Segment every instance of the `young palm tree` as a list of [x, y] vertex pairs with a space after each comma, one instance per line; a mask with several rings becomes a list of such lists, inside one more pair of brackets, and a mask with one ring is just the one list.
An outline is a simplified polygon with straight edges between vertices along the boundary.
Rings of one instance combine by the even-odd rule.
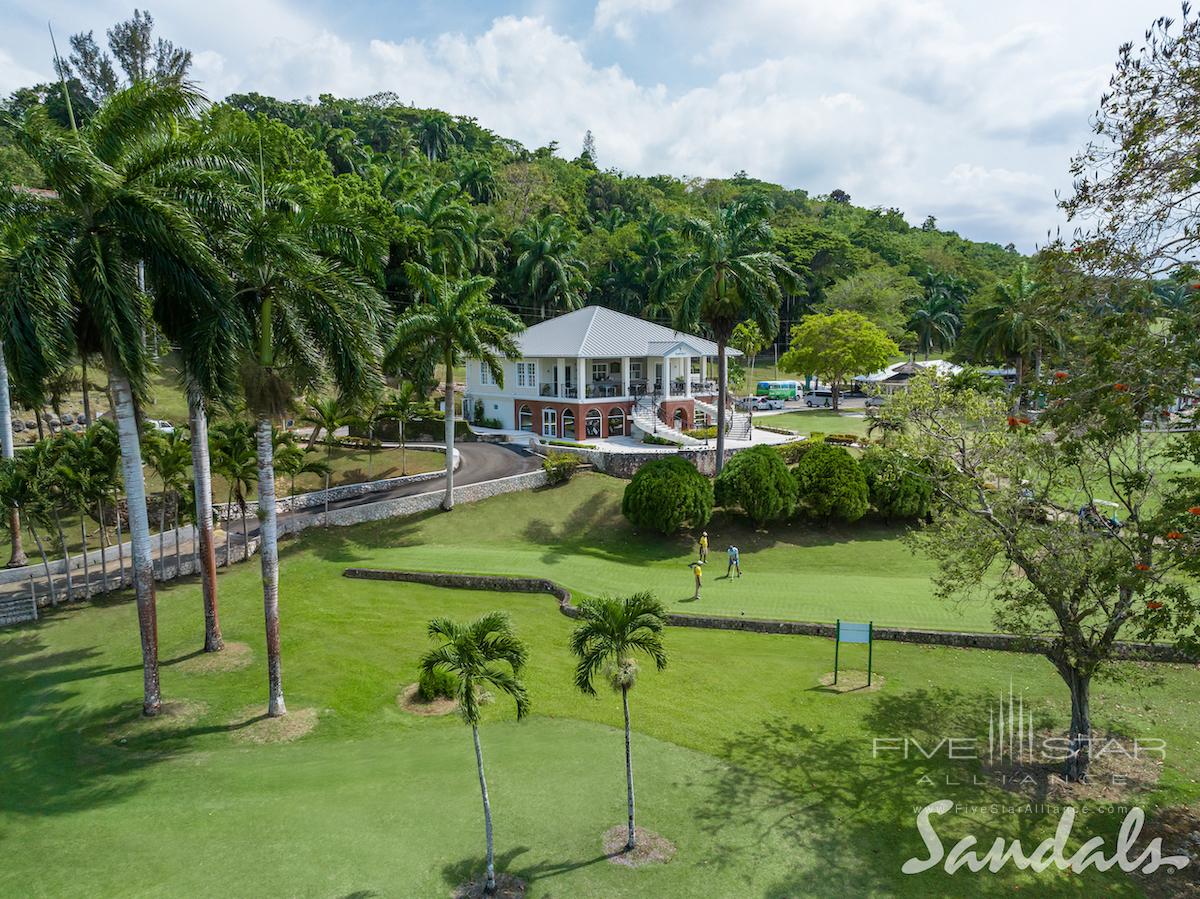
[[423, 260], [428, 267], [446, 276], [461, 274], [476, 256], [472, 243], [472, 212], [470, 207], [459, 199], [461, 190], [457, 182], [449, 181], [423, 192], [415, 203], [401, 203], [396, 206], [396, 212], [401, 218], [419, 224], [425, 232], [420, 244]]
[[[156, 327], [183, 350], [187, 366], [199, 379], [218, 383], [230, 367], [219, 362], [226, 336], [216, 324], [229, 319], [220, 298], [228, 294], [221, 268], [211, 254], [203, 231], [180, 197], [203, 181], [202, 173], [224, 163], [216, 154], [198, 153], [193, 141], [181, 138], [179, 124], [199, 107], [204, 98], [186, 82], [146, 80], [112, 96], [82, 130], [63, 131], [51, 122], [41, 106], [32, 108], [13, 132], [14, 140], [38, 165], [54, 194], [38, 198], [36, 210], [22, 217], [30, 229], [29, 243], [18, 253], [5, 287], [7, 315], [30, 319], [40, 323], [40, 331], [65, 344], [82, 330], [96, 333], [109, 378], [122, 454], [123, 478], [128, 499], [139, 626], [143, 654], [144, 714], [156, 715], [161, 704], [157, 656], [155, 589], [136, 411], [148, 384], [150, 358], [142, 336]], [[71, 352], [40, 353], [26, 340], [6, 345], [24, 371], [48, 374]]]
[[314, 474], [326, 479], [331, 473], [332, 469], [323, 459], [311, 458], [304, 448], [298, 445], [293, 438], [289, 440], [277, 441], [274, 456], [275, 470], [289, 477], [289, 495], [295, 495], [295, 482], [297, 477], [306, 474]]
[[272, 420], [286, 411], [296, 390], [316, 389], [331, 380], [336, 391], [351, 401], [378, 384], [379, 330], [384, 310], [382, 296], [363, 272], [374, 269], [383, 257], [383, 245], [343, 208], [322, 204], [292, 188], [268, 185], [260, 169], [255, 203], [249, 206], [230, 243], [239, 297], [251, 335], [242, 370], [246, 398], [256, 418], [261, 557], [269, 687], [268, 714], [273, 717], [285, 714], [279, 646], [279, 581]]
[[569, 311], [582, 307], [588, 287], [586, 276], [587, 265], [578, 257], [576, 244], [567, 232], [565, 219], [556, 214], [552, 214], [539, 221], [534, 221], [513, 234], [512, 241], [518, 254], [513, 276], [531, 302], [538, 306], [544, 316], [548, 307], [559, 306]]
[[666, 667], [667, 657], [661, 638], [666, 622], [666, 613], [662, 604], [650, 593], [641, 592], [624, 599], [611, 598], [589, 599], [579, 605], [579, 623], [572, 634], [570, 645], [578, 660], [575, 675], [576, 686], [587, 695], [595, 695], [594, 681], [597, 674], [602, 672], [613, 688], [621, 692], [625, 727], [625, 755], [627, 787], [628, 829], [625, 852], [636, 848], [634, 786], [631, 756], [631, 735], [628, 693], [636, 683], [638, 667], [632, 653], [641, 652], [652, 658], [659, 671]]
[[492, 818], [479, 733], [481, 688], [491, 687], [514, 698], [518, 721], [528, 713], [530, 704], [526, 689], [520, 677], [527, 659], [527, 648], [513, 631], [507, 613], [497, 611], [482, 616], [469, 624], [461, 624], [446, 618], [435, 619], [428, 624], [428, 637], [442, 641], [441, 645], [425, 654], [420, 661], [424, 672], [444, 671], [453, 673], [459, 682], [456, 696], [463, 719], [471, 727], [484, 813], [487, 851], [485, 892], [490, 895], [496, 891]]
[[319, 436], [324, 435], [322, 442], [325, 448], [325, 465], [326, 469], [324, 491], [325, 495], [324, 512], [328, 516], [329, 491], [331, 486], [332, 462], [332, 450], [338, 445], [337, 430], [354, 421], [356, 417], [346, 402], [341, 397], [313, 397], [308, 400], [308, 411], [301, 420], [312, 424], [313, 428], [306, 449], [311, 450], [316, 443]]
[[403, 381], [391, 397], [386, 414], [397, 421], [398, 436], [401, 452], [401, 476], [407, 475], [406, 462], [406, 431], [408, 424], [418, 416], [422, 402], [415, 385], [410, 381]]
[[30, 532], [41, 560], [51, 605], [57, 605], [57, 593], [49, 564], [48, 555], [38, 529], [40, 525], [48, 528], [52, 518], [47, 507], [46, 494], [41, 485], [43, 479], [42, 462], [40, 455], [32, 451], [26, 451], [11, 459], [0, 459], [0, 502], [7, 506], [20, 506], [24, 514], [24, 521]]
[[715, 223], [693, 218], [684, 221], [683, 232], [695, 248], [683, 255], [670, 271], [671, 282], [680, 290], [675, 315], [676, 328], [693, 331], [700, 322], [707, 325], [718, 347], [719, 400], [717, 405], [716, 470], [720, 472], [724, 463], [726, 410], [728, 402], [726, 350], [734, 329], [743, 321], [753, 321], [764, 334], [775, 335], [779, 327], [779, 310], [784, 294], [799, 278], [770, 247], [771, 229], [767, 221], [772, 207], [767, 200], [755, 195], [718, 211]]
[[231, 547], [232, 511], [235, 500], [241, 513], [244, 553], [243, 559], [248, 558], [248, 533], [246, 516], [248, 495], [257, 478], [257, 468], [254, 431], [250, 423], [240, 420], [218, 423], [212, 430], [213, 448], [212, 469], [226, 480], [228, 491], [226, 515], [225, 566], [231, 565]]
[[498, 385], [503, 383], [502, 357], [520, 354], [513, 337], [525, 327], [513, 314], [491, 302], [489, 293], [495, 283], [492, 279], [478, 276], [459, 281], [445, 279], [420, 266], [410, 264], [405, 267], [410, 281], [419, 285], [421, 299], [399, 318], [385, 364], [388, 372], [397, 373], [400, 366], [414, 364], [427, 371], [440, 362], [446, 371], [445, 412], [446, 490], [442, 508], [449, 512], [453, 507], [453, 459], [455, 428], [455, 400], [454, 366], [467, 357], [480, 360], [488, 366]]
[[934, 342], [938, 344], [943, 350], [955, 341], [960, 323], [960, 319], [953, 307], [951, 299], [943, 292], [927, 292], [918, 301], [910, 314], [908, 328], [917, 335], [919, 347], [927, 361]]
[[190, 440], [180, 428], [170, 433], [148, 432], [143, 443], [143, 451], [146, 463], [160, 480], [159, 559], [160, 579], [166, 580], [165, 534], [167, 527], [167, 510], [169, 501], [174, 510], [176, 546], [178, 542], [178, 508], [182, 489], [189, 479], [188, 470], [191, 460]]

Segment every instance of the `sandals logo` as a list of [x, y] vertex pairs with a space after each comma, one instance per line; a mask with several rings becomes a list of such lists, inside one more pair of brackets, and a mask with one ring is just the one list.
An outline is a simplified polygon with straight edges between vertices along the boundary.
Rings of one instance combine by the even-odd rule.
[[1102, 873], [1116, 866], [1126, 873], [1137, 871], [1149, 875], [1165, 865], [1177, 872], [1189, 864], [1189, 859], [1184, 855], [1163, 856], [1161, 837], [1152, 839], [1144, 850], [1132, 857], [1145, 820], [1142, 808], [1132, 807], [1123, 820], [1113, 853], [1105, 855], [1105, 840], [1101, 837], [1091, 837], [1070, 856], [1066, 856], [1066, 848], [1073, 828], [1076, 810], [1069, 806], [1063, 809], [1054, 837], [1044, 840], [1027, 855], [1019, 839], [1007, 843], [1003, 837], [997, 837], [984, 853], [977, 852], [978, 841], [974, 835], [964, 836], [947, 852], [931, 820], [932, 815], [943, 815], [955, 808], [953, 800], [943, 799], [926, 805], [917, 815], [917, 827], [925, 845], [927, 858], [909, 858], [902, 866], [902, 873], [910, 875], [919, 874], [941, 865], [947, 873], [954, 874], [964, 867], [974, 873], [983, 871], [998, 872], [1011, 862], [1019, 869], [1041, 873], [1052, 866], [1079, 874], [1091, 866]]

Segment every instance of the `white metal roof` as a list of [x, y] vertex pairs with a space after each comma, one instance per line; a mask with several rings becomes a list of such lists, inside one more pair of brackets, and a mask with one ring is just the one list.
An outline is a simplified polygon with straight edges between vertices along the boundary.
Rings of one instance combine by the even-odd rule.
[[[589, 306], [531, 326], [518, 337], [517, 342], [524, 357], [593, 357], [717, 355], [717, 346], [714, 342], [599, 306]], [[727, 353], [732, 356], [742, 355], [736, 350], [728, 347]]]
[[[892, 364], [880, 371], [867, 375], [856, 376], [853, 380], [871, 383], [876, 383], [888, 380], [900, 373], [900, 369], [914, 364], [908, 361]], [[917, 360], [914, 365], [923, 368], [932, 368], [941, 376], [956, 374], [962, 370], [959, 366], [944, 360]]]

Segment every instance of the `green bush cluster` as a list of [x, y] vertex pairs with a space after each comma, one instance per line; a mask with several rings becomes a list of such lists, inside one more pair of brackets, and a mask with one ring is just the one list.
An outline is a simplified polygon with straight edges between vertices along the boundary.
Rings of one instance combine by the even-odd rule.
[[847, 522], [857, 521], [869, 510], [869, 493], [865, 475], [857, 460], [843, 448], [822, 443], [813, 446], [805, 453], [794, 470], [798, 494], [798, 508], [810, 517], [821, 519], [835, 518]]
[[671, 455], [648, 463], [638, 470], [624, 491], [621, 513], [637, 528], [660, 531], [664, 536], [676, 532], [685, 524], [695, 527], [705, 526], [711, 516], [714, 499], [712, 482], [687, 461], [677, 456]]
[[647, 432], [643, 437], [642, 443], [650, 445], [675, 446], [680, 446], [677, 442], [664, 438], [658, 436]]
[[932, 504], [932, 487], [929, 480], [920, 476], [920, 465], [897, 451], [872, 446], [863, 455], [860, 462], [868, 487], [870, 504], [884, 519], [916, 519], [925, 517], [930, 512]]
[[822, 440], [810, 438], [804, 440], [791, 442], [773, 447], [788, 466], [797, 464], [813, 446], [822, 444]]
[[683, 432], [686, 435], [695, 439], [715, 439], [717, 432], [716, 425], [705, 427], [688, 429]]
[[577, 468], [579, 463], [578, 457], [572, 453], [560, 452], [549, 452], [543, 462], [543, 469], [547, 475], [547, 483], [552, 486], [566, 483], [571, 479]]
[[790, 516], [795, 509], [797, 496], [796, 481], [780, 454], [770, 446], [756, 446], [735, 454], [723, 468], [714, 484], [716, 504], [725, 508], [740, 508], [760, 527], [771, 521], [781, 520]]
[[422, 672], [419, 679], [417, 693], [419, 699], [425, 702], [430, 702], [440, 698], [452, 699], [456, 697], [459, 686], [459, 680], [456, 674], [450, 671], [439, 668]]

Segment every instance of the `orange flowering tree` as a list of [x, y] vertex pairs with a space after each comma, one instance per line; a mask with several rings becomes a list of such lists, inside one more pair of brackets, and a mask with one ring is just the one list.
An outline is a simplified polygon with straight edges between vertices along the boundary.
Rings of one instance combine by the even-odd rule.
[[937, 510], [932, 523], [909, 538], [938, 563], [937, 589], [943, 596], [991, 601], [998, 629], [1030, 638], [1052, 663], [1071, 693], [1070, 756], [1064, 775], [1077, 780], [1087, 772], [1091, 726], [1090, 684], [1096, 675], [1129, 652], [1128, 643], [1169, 641], [1193, 652], [1200, 648], [1200, 603], [1189, 574], [1200, 574], [1200, 477], [1178, 474], [1191, 467], [1200, 472], [1200, 439], [1160, 429], [1157, 413], [1190, 393], [1199, 355], [1194, 322], [1183, 312], [1173, 321], [1146, 313], [1144, 296], [1122, 310], [1078, 302], [1059, 367], [1038, 385], [1047, 407], [1037, 416], [1012, 417], [1007, 398], [960, 379], [919, 376], [908, 393], [895, 396], [878, 414], [902, 457], [923, 462], [909, 473], [930, 480]]

